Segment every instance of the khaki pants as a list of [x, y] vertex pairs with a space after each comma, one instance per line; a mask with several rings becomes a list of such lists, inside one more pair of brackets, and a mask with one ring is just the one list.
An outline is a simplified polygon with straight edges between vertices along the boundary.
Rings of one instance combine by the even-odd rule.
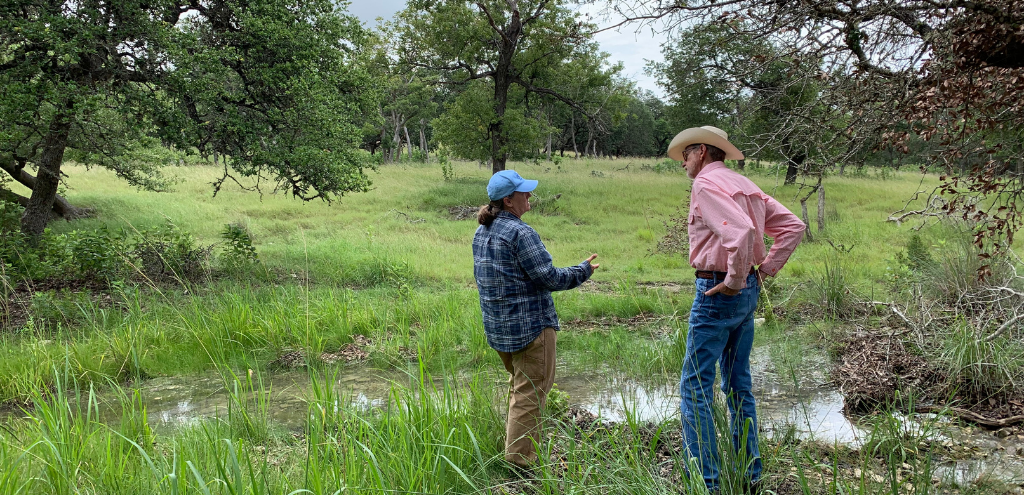
[[514, 353], [497, 352], [510, 375], [510, 393], [506, 432], [505, 457], [507, 461], [524, 467], [535, 462], [539, 459], [534, 446], [539, 443], [541, 414], [545, 406], [547, 396], [554, 383], [557, 332], [551, 327], [544, 329], [541, 334], [524, 348]]

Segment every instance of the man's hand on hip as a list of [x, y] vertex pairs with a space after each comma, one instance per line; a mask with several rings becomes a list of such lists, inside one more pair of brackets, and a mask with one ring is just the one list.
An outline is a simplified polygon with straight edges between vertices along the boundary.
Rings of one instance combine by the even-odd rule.
[[732, 296], [738, 295], [742, 291], [728, 287], [724, 282], [720, 282], [715, 286], [710, 289], [703, 294], [706, 296], [711, 296], [717, 293], [721, 293], [725, 295]]

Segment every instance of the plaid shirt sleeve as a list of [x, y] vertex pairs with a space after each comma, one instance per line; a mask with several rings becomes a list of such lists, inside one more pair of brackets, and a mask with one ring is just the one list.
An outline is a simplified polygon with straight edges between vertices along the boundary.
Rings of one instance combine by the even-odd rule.
[[534, 284], [550, 291], [558, 291], [572, 289], [580, 285], [588, 279], [592, 273], [589, 263], [584, 262], [577, 266], [562, 268], [554, 268], [552, 258], [535, 230], [528, 228], [518, 237], [518, 259], [520, 266]]

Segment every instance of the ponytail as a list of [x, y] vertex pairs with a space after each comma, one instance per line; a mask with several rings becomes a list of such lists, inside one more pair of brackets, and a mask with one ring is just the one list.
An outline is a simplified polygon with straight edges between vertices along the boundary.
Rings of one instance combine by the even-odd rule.
[[489, 227], [498, 215], [504, 208], [504, 201], [500, 199], [491, 201], [487, 204], [481, 206], [477, 215], [478, 223], [481, 225]]

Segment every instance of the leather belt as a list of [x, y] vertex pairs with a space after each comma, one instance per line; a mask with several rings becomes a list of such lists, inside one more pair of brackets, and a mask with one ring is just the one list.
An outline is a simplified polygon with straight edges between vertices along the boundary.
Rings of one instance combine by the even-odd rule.
[[[715, 271], [697, 270], [695, 273], [696, 278], [707, 279], [711, 279], [724, 280], [728, 274], [725, 272]], [[752, 266], [748, 274], [749, 275], [756, 273], [756, 268]]]

